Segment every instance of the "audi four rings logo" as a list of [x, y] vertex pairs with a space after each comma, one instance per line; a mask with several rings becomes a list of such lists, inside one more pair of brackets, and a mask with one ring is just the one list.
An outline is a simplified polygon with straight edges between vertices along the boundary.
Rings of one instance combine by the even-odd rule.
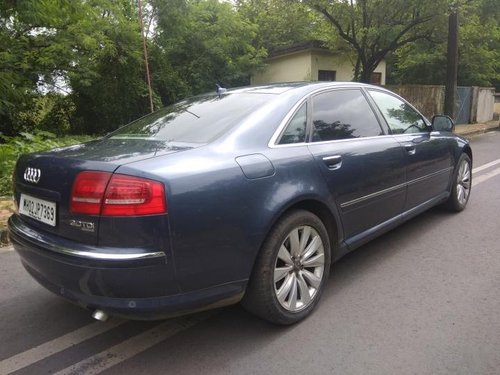
[[38, 183], [40, 179], [41, 175], [41, 171], [40, 169], [28, 167], [25, 171], [24, 174], [24, 180], [30, 182], [34, 183]]

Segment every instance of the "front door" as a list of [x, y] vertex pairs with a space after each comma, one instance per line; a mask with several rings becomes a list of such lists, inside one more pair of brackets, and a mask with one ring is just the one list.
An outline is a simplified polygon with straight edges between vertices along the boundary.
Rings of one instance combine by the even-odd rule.
[[396, 140], [401, 144], [405, 152], [407, 183], [407, 197], [404, 211], [408, 210], [433, 199], [444, 193], [448, 188], [453, 168], [452, 153], [447, 138], [440, 136], [440, 132], [432, 132], [432, 128], [428, 126], [422, 116], [408, 104], [393, 95], [377, 90], [369, 90], [371, 96], [379, 108]]

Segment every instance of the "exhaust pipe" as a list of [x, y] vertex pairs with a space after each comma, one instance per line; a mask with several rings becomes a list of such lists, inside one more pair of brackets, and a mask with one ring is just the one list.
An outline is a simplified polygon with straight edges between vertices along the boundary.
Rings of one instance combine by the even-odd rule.
[[96, 310], [92, 313], [92, 317], [97, 320], [104, 322], [105, 322], [108, 320], [109, 316], [107, 313], [101, 310]]

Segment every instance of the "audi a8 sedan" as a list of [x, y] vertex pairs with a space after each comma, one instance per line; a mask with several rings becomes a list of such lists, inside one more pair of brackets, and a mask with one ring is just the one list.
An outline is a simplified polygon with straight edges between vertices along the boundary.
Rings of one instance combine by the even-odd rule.
[[29, 274], [47, 289], [94, 312], [95, 317], [120, 316], [138, 319], [155, 319], [242, 302], [245, 309], [276, 324], [292, 324], [306, 317], [316, 306], [327, 283], [331, 264], [348, 252], [439, 203], [455, 212], [465, 209], [471, 190], [472, 151], [468, 141], [453, 134], [453, 121], [442, 114], [429, 121], [404, 99], [380, 87], [354, 83], [314, 83], [308, 82], [241, 88], [193, 97], [139, 119], [96, 141], [20, 157], [14, 173], [14, 196], [18, 209], [8, 222], [10, 238]]

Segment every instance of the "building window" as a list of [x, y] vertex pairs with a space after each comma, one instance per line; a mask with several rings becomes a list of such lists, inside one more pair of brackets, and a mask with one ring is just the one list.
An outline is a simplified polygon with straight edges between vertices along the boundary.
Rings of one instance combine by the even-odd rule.
[[318, 81], [335, 81], [336, 79], [336, 71], [328, 70], [318, 70]]
[[371, 73], [370, 82], [371, 84], [380, 85], [381, 85], [382, 79], [382, 73], [378, 72], [373, 72]]

